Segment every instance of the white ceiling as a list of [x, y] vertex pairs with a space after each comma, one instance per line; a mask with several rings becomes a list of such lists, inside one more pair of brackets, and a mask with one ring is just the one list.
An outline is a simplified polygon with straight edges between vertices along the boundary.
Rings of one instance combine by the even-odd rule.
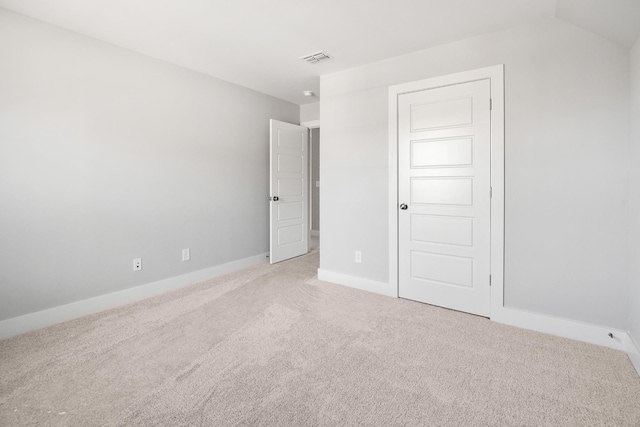
[[[299, 104], [314, 102], [319, 98], [305, 98], [301, 91], [310, 90], [319, 93], [319, 76], [427, 48], [440, 44], [521, 25], [546, 17], [558, 17], [628, 47], [640, 37], [640, 0], [135, 0], [0, 0], [1, 7], [86, 35]], [[317, 64], [306, 64], [299, 57], [319, 50], [327, 50], [335, 59]]]

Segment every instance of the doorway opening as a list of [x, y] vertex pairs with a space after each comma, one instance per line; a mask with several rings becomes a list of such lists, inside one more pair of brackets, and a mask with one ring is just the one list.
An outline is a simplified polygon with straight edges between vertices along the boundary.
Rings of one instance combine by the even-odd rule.
[[310, 251], [319, 250], [320, 246], [320, 127], [309, 128], [309, 151], [310, 155], [309, 166], [310, 175], [309, 184], [310, 204], [309, 208], [310, 228], [310, 232], [309, 247]]

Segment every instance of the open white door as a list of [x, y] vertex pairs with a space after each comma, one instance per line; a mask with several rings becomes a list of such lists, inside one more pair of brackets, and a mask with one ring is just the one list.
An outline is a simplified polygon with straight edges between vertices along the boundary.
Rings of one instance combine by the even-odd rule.
[[271, 264], [305, 254], [310, 250], [308, 241], [309, 229], [308, 208], [309, 204], [308, 185], [308, 128], [275, 120], [270, 120], [270, 260]]

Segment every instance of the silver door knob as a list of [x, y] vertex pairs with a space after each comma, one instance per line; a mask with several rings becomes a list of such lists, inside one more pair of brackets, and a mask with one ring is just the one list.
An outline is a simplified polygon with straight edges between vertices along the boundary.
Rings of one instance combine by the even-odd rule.
[[408, 209], [408, 205], [403, 203], [403, 204], [400, 205], [400, 209], [402, 210], [406, 210]]

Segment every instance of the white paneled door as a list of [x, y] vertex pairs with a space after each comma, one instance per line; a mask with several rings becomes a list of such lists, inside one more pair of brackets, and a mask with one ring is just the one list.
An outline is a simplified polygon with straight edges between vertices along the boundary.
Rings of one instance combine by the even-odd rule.
[[275, 263], [308, 253], [309, 220], [308, 215], [309, 198], [308, 193], [308, 128], [275, 120], [270, 120], [270, 263]]
[[486, 79], [403, 94], [398, 97], [398, 251], [399, 297], [406, 298], [483, 316], [490, 316], [490, 230], [491, 209], [490, 80]]

